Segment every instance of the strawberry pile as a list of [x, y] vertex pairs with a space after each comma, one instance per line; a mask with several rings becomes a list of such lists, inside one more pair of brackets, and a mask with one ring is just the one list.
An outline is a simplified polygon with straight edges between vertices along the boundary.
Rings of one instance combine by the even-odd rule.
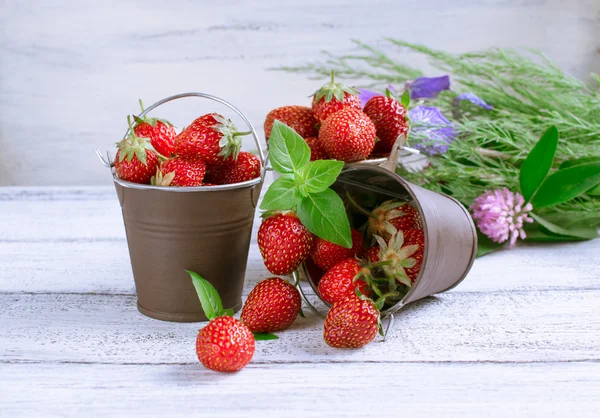
[[295, 105], [280, 107], [269, 112], [264, 123], [265, 136], [269, 141], [274, 121], [277, 120], [287, 125], [300, 135], [310, 147], [312, 160], [334, 159], [346, 162], [355, 162], [367, 159], [383, 157], [389, 155], [396, 140], [401, 135], [406, 135], [408, 131], [408, 122], [406, 116], [406, 107], [387, 90], [385, 96], [377, 96], [370, 99], [363, 108], [357, 90], [336, 82], [332, 71], [331, 81], [323, 86], [313, 94], [311, 107]]
[[136, 183], [160, 186], [169, 186], [186, 187], [223, 185], [253, 180], [261, 175], [261, 161], [254, 155], [248, 152], [241, 151], [241, 137], [251, 132], [239, 132], [231, 121], [216, 113], [210, 113], [197, 118], [178, 134], [172, 124], [163, 119], [134, 117], [133, 127], [129, 118], [130, 134], [116, 145], [118, 149], [114, 163], [115, 172], [120, 179]]

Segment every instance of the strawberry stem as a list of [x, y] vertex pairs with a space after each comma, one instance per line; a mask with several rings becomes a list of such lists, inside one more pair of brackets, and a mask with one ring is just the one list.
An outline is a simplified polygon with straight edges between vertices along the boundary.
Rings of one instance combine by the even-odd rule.
[[376, 217], [371, 213], [357, 203], [352, 197], [350, 193], [346, 190], [346, 196], [348, 199], [352, 204], [357, 209], [362, 213], [369, 217], [374, 218]]
[[380, 302], [385, 300], [386, 298], [391, 297], [399, 296], [399, 292], [395, 292], [395, 291], [393, 292], [389, 292], [382, 295], [380, 297], [377, 301], [376, 303]]
[[233, 133], [234, 138], [236, 136], [243, 136], [248, 135], [252, 133], [251, 131], [245, 131], [241, 132], [237, 132]]
[[145, 109], [143, 105], [142, 99], [139, 99], [139, 103], [142, 113], [146, 110]]

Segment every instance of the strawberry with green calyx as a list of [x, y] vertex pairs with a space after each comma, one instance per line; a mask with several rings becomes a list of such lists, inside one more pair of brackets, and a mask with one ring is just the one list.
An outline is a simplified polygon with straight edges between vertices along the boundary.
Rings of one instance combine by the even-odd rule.
[[394, 97], [389, 89], [386, 89], [386, 96], [376, 96], [370, 99], [364, 106], [363, 111], [374, 123], [378, 140], [374, 146], [373, 153], [379, 155], [389, 155], [396, 140], [401, 135], [407, 135], [408, 131], [408, 122], [406, 118], [406, 108]]
[[372, 152], [374, 148], [376, 140], [376, 130], [375, 126], [369, 117], [359, 109], [351, 108], [345, 108], [333, 114], [324, 121], [319, 131], [319, 136], [318, 136], [320, 147], [326, 152], [329, 157], [346, 162], [353, 162], [365, 160]]
[[353, 228], [351, 229], [352, 239], [352, 248], [349, 249], [325, 240], [321, 238], [317, 238], [314, 246], [311, 252], [311, 258], [317, 266], [324, 270], [328, 270], [341, 261], [354, 257], [362, 257], [365, 247], [364, 239], [361, 233], [357, 230]]
[[223, 309], [222, 303], [217, 291], [209, 282], [196, 273], [188, 270], [206, 316], [210, 322], [204, 328], [199, 331], [196, 341], [196, 351], [198, 358], [203, 365], [209, 369], [221, 372], [232, 372], [239, 371], [250, 362], [255, 351], [255, 339], [250, 329], [240, 321], [232, 317], [234, 311], [230, 309]]
[[202, 159], [198, 157], [183, 158], [178, 156], [170, 159], [162, 163], [159, 169], [160, 174], [153, 177], [153, 184], [159, 186], [169, 186], [190, 187], [201, 186], [206, 172], [206, 165]]
[[294, 321], [297, 317], [301, 310], [301, 300], [299, 292], [296, 287], [284, 280], [278, 277], [273, 277], [264, 280], [257, 284], [252, 290], [248, 296], [243, 307], [240, 319], [252, 332], [267, 333], [281, 331], [288, 328]]
[[313, 94], [312, 109], [317, 122], [322, 123], [331, 115], [343, 109], [350, 108], [360, 110], [362, 106], [357, 90], [342, 83], [335, 83], [334, 71], [331, 71], [331, 81], [323, 86]]
[[200, 117], [195, 120], [178, 135], [175, 139], [174, 149], [176, 154], [181, 157], [200, 157], [208, 164], [217, 164], [223, 160], [231, 156], [236, 160], [242, 144], [241, 137], [252, 132], [239, 132], [233, 122], [216, 113], [212, 113]]
[[277, 212], [272, 214], [267, 213], [260, 226], [258, 232], [258, 246], [266, 267], [272, 274], [283, 275], [288, 275], [295, 271], [300, 265], [308, 257], [314, 241], [314, 236], [303, 224], [295, 213], [291, 212]]
[[373, 341], [381, 327], [379, 310], [371, 300], [367, 299], [361, 299], [355, 295], [351, 295], [334, 304], [327, 314], [324, 325], [324, 340], [330, 346], [336, 348], [359, 348], [364, 346]]
[[424, 255], [424, 233], [423, 229], [417, 228], [407, 229], [403, 231], [404, 237], [404, 245], [417, 245], [418, 249], [411, 257], [415, 259], [416, 262], [414, 266], [406, 269], [406, 274], [413, 284], [418, 276], [420, 272]]
[[[273, 169], [282, 175], [272, 183], [266, 192], [260, 206], [261, 210], [271, 212], [294, 212], [302, 225], [315, 236], [346, 248], [352, 248], [352, 240], [350, 224], [342, 199], [330, 186], [335, 182], [344, 165], [342, 161], [328, 160], [311, 161], [311, 151], [306, 142], [291, 128], [277, 120], [273, 124], [269, 145], [269, 156]], [[271, 245], [277, 247], [279, 243], [275, 242]]]
[[271, 110], [267, 115], [264, 124], [264, 128], [265, 136], [268, 142], [270, 137], [274, 121], [278, 120], [291, 128], [303, 138], [315, 137], [318, 135], [317, 122], [314, 116], [312, 109], [304, 106], [293, 105], [291, 106], [285, 106]]
[[332, 305], [355, 293], [356, 289], [367, 296], [371, 294], [371, 289], [368, 284], [371, 280], [371, 273], [368, 267], [355, 258], [349, 258], [338, 263], [326, 272], [320, 280], [318, 286], [318, 290], [319, 294], [323, 300]]
[[230, 184], [242, 182], [254, 179], [260, 176], [261, 170], [261, 164], [258, 157], [248, 152], [243, 151], [238, 154], [237, 160], [230, 157], [218, 163], [209, 166], [205, 180], [207, 182], [218, 185]]
[[[152, 118], [145, 116], [142, 119], [134, 115], [133, 117], [135, 122], [134, 129], [135, 134], [141, 137], [149, 138], [152, 145], [158, 152], [164, 156], [169, 157], [174, 153], [174, 146], [175, 138], [177, 134], [173, 125], [168, 121], [164, 119]], [[142, 112], [145, 110], [141, 98], [139, 102]]]
[[114, 163], [115, 171], [118, 177], [123, 180], [143, 184], [148, 184], [151, 178], [156, 171], [159, 163], [159, 155], [150, 142], [148, 138], [137, 136], [133, 130], [130, 117], [127, 117], [130, 130], [129, 136], [115, 144], [118, 149]]
[[[374, 235], [379, 248], [376, 258], [372, 253], [370, 261], [379, 264], [386, 276], [410, 287], [412, 284], [411, 278], [408, 277], [406, 269], [411, 269], [417, 265], [417, 261], [413, 256], [423, 249], [417, 244], [405, 245], [403, 231], [399, 231], [392, 235], [388, 242], [378, 235]], [[419, 259], [422, 259], [422, 251]]]

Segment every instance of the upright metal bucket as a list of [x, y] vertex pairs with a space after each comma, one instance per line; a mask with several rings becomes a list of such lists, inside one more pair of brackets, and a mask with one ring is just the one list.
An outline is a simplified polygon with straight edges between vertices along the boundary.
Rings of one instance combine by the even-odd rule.
[[[381, 196], [381, 200], [397, 199], [411, 203], [419, 212], [424, 231], [424, 255], [421, 269], [411, 288], [401, 301], [383, 311], [383, 316], [392, 314], [411, 302], [451, 289], [466, 277], [475, 259], [477, 247], [477, 235], [475, 226], [469, 212], [458, 200], [446, 195], [430, 191], [407, 181], [395, 172], [397, 157], [392, 155], [389, 160], [380, 165], [357, 163], [346, 166], [332, 187], [342, 198], [349, 189], [357, 193], [373, 194]], [[320, 278], [318, 273], [309, 262], [302, 265], [302, 272], [315, 292], [319, 296], [317, 285]], [[306, 303], [311, 303], [305, 298]]]
[[260, 178], [241, 183], [219, 186], [189, 187], [161, 187], [131, 183], [117, 178], [113, 173], [114, 183], [121, 206], [138, 300], [137, 306], [140, 312], [150, 317], [166, 321], [191, 322], [206, 320], [191, 280], [186, 270], [196, 271], [210, 282], [220, 294], [224, 308], [239, 310], [242, 304], [242, 294], [255, 211], [265, 176], [264, 157], [255, 129], [246, 117], [234, 106], [216, 97], [201, 93], [185, 93], [164, 99], [149, 107], [140, 117], [166, 102], [185, 97], [199, 97], [216, 101], [228, 107], [238, 114], [250, 128], [259, 151], [262, 165]]

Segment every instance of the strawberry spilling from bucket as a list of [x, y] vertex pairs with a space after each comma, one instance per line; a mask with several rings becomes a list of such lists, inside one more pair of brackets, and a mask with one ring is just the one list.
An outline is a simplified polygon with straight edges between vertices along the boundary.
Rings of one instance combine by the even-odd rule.
[[255, 341], [252, 331], [240, 321], [232, 317], [234, 311], [227, 309], [223, 309], [222, 303], [217, 291], [210, 283], [195, 272], [188, 271], [191, 277], [206, 316], [210, 321], [204, 328], [199, 331], [196, 341], [196, 352], [200, 362], [209, 369], [221, 372], [235, 372], [240, 370], [250, 362], [255, 352]]
[[349, 258], [338, 263], [326, 272], [319, 282], [318, 289], [320, 295], [322, 299], [331, 304], [338, 302], [355, 293], [357, 288], [363, 294], [368, 296], [372, 293], [366, 282], [371, 276], [370, 270], [363, 265], [360, 261], [354, 258]]
[[329, 346], [337, 348], [360, 348], [370, 343], [376, 336], [380, 328], [380, 315], [379, 311], [371, 299], [361, 299], [355, 295], [351, 295], [334, 304], [327, 314], [324, 325], [324, 340]]
[[286, 329], [294, 322], [301, 310], [301, 300], [299, 292], [292, 284], [278, 277], [273, 277], [264, 280], [257, 284], [250, 293], [243, 307], [240, 320], [253, 332], [267, 333], [281, 331]]
[[361, 257], [365, 250], [365, 244], [363, 236], [358, 230], [352, 228], [351, 232], [352, 236], [352, 248], [346, 248], [318, 237], [311, 253], [311, 257], [314, 263], [322, 269], [324, 270], [328, 270], [339, 262], [352, 257]]

